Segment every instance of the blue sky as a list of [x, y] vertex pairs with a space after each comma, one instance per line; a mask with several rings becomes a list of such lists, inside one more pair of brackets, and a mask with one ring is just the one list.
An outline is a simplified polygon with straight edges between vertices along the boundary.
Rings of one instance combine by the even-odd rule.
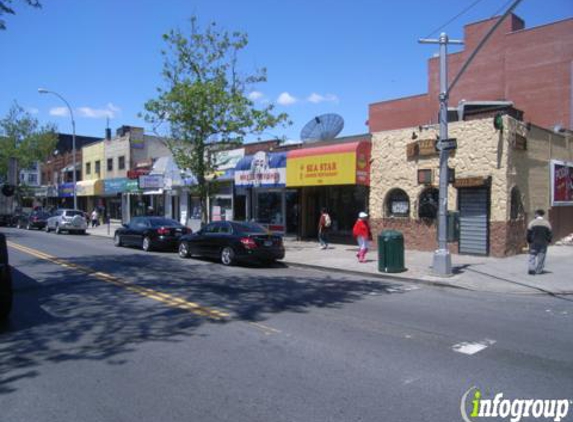
[[[250, 44], [239, 59], [244, 73], [265, 66], [268, 72], [268, 82], [254, 87], [256, 100], [276, 103], [277, 110], [290, 114], [293, 125], [286, 128], [276, 128], [263, 135], [264, 140], [278, 135], [297, 140], [305, 123], [316, 115], [332, 112], [342, 115], [345, 120], [344, 136], [367, 132], [368, 104], [379, 101], [427, 92], [427, 61], [437, 50], [436, 46], [418, 44], [416, 40], [427, 36], [444, 24], [477, 0], [454, 1], [306, 0], [42, 0], [43, 9], [33, 9], [16, 0], [16, 16], [4, 16], [8, 30], [0, 32], [2, 63], [0, 67], [0, 116], [5, 116], [13, 101], [17, 101], [43, 123], [54, 122], [61, 132], [71, 133], [71, 123], [63, 104], [55, 95], [38, 95], [37, 90], [41, 86], [57, 92], [66, 98], [74, 110], [77, 134], [103, 137], [108, 116], [113, 131], [121, 125], [148, 126], [136, 115], [143, 110], [143, 104], [156, 94], [156, 87], [161, 85], [163, 34], [173, 28], [187, 29], [190, 15], [197, 15], [202, 25], [213, 20], [226, 29], [247, 32]], [[573, 16], [573, 0], [523, 0], [515, 13], [524, 19], [528, 28]], [[462, 38], [464, 24], [492, 17], [507, 2], [498, 0], [480, 0], [471, 10], [442, 29], [452, 38]]]

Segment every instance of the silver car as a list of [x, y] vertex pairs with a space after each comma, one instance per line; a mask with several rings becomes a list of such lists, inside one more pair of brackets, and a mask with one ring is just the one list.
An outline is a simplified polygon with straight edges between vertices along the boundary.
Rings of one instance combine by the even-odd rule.
[[87, 222], [83, 211], [71, 209], [57, 209], [47, 221], [45, 228], [46, 232], [54, 230], [56, 234], [61, 234], [63, 230], [71, 233], [73, 232], [85, 235], [87, 227]]

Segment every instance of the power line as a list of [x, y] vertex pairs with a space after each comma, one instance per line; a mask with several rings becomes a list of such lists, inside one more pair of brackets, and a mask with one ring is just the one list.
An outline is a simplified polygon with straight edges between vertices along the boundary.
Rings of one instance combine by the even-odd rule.
[[[444, 24], [439, 27], [433, 31], [428, 35], [424, 38], [429, 38], [442, 29], [457, 19], [475, 6], [483, 0], [476, 0], [462, 11], [449, 20]], [[504, 5], [504, 7], [502, 9], [506, 7]]]
[[491, 18], [492, 18], [498, 15], [501, 11], [506, 9], [507, 7], [513, 0], [508, 0], [493, 14]]

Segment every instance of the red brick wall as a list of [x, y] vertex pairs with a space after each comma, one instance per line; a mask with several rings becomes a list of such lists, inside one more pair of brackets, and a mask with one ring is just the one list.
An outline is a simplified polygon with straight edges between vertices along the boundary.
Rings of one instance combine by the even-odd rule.
[[[524, 119], [546, 128], [552, 128], [556, 123], [571, 128], [571, 64], [573, 57], [573, 18], [530, 29], [523, 30], [523, 22], [514, 15], [501, 25], [476, 57], [450, 94], [449, 106], [456, 106], [460, 100], [474, 101], [501, 100], [514, 101], [516, 108], [525, 112]], [[403, 128], [437, 121], [439, 88], [439, 58], [433, 58], [428, 61], [428, 94], [371, 104], [369, 108], [369, 124], [371, 132]], [[489, 28], [495, 23], [495, 18], [465, 26], [464, 51], [448, 55], [449, 81], [453, 79]]]
[[[375, 245], [378, 235], [384, 230], [396, 230], [402, 233], [404, 237], [404, 245], [406, 250], [433, 251], [438, 248], [437, 235], [437, 229], [435, 224], [412, 219], [392, 218], [385, 218], [381, 219], [372, 219], [371, 224]], [[525, 239], [527, 226], [526, 221], [522, 220], [506, 222], [490, 222], [490, 256], [498, 257], [502, 257], [519, 254], [527, 244]], [[458, 242], [448, 243], [448, 247], [451, 253], [458, 253]]]

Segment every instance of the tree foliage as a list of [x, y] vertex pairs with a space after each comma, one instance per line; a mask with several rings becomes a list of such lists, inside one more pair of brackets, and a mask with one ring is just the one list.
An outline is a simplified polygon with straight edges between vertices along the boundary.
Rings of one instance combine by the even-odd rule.
[[[14, 15], [16, 13], [12, 7], [13, 0], [0, 0], [0, 16], [6, 14], [10, 14]], [[21, 0], [33, 7], [40, 8], [41, 4], [39, 0]], [[6, 28], [5, 21], [2, 19], [0, 19], [0, 30], [5, 30]]]
[[35, 161], [42, 161], [52, 153], [56, 147], [57, 139], [56, 129], [54, 125], [48, 125], [40, 126], [37, 120], [16, 103], [14, 103], [4, 118], [0, 120], [0, 178], [4, 179], [7, 174], [9, 158], [13, 157], [17, 158], [19, 169], [30, 168]]
[[[164, 61], [162, 74], [164, 86], [159, 88], [157, 97], [146, 102], [144, 118], [156, 127], [163, 123], [168, 123], [171, 140], [168, 145], [179, 168], [190, 170], [198, 180], [197, 192], [205, 206], [207, 191], [205, 176], [215, 171], [209, 152], [216, 140], [218, 145], [225, 144], [229, 146], [242, 143], [246, 135], [260, 133], [275, 126], [289, 124], [287, 114], [274, 114], [272, 104], [259, 108], [248, 97], [248, 91], [255, 85], [266, 81], [266, 69], [256, 69], [251, 75], [243, 75], [238, 66], [239, 53], [248, 45], [248, 37], [245, 33], [220, 30], [214, 22], [200, 29], [196, 17], [191, 17], [190, 33], [186, 34], [176, 29], [162, 36], [168, 48], [162, 52]], [[206, 221], [206, 211], [203, 205], [203, 220]]]

